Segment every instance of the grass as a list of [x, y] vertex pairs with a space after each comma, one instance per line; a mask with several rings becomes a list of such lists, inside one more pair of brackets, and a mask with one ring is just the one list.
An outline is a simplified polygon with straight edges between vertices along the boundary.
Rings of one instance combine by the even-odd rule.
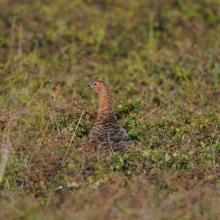
[[[2, 12], [0, 22], [0, 107], [1, 150], [0, 185], [0, 219], [192, 219], [220, 219], [220, 190], [220, 68], [220, 40], [219, 36], [220, 4], [213, 0], [188, 1], [129, 1], [125, 2], [90, 0], [85, 1], [55, 0], [56, 1], [16, 2], [0, 1]], [[113, 153], [106, 158], [94, 152], [89, 154], [84, 151], [86, 138], [95, 118], [98, 102], [98, 96], [86, 87], [87, 83], [97, 78], [104, 80], [109, 84], [114, 100], [114, 108], [121, 125], [126, 129], [133, 140], [134, 144], [123, 156]]]

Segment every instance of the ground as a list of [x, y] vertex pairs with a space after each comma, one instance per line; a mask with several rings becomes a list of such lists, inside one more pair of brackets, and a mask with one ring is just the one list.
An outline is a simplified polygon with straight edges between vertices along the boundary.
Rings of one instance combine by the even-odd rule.
[[[1, 0], [0, 5], [1, 9], [0, 30], [0, 132], [1, 149], [0, 154], [0, 219], [170, 219], [220, 219], [220, 85], [220, 2], [215, 0], [158, 1], [154, 0], [124, 1], [77, 0], [5, 1]], [[95, 119], [99, 101], [97, 95], [87, 87], [87, 83], [95, 79], [105, 80], [111, 89], [114, 102], [114, 109], [121, 124], [133, 139], [133, 146], [123, 156], [113, 153], [106, 157], [96, 152], [85, 153], [86, 138]]]

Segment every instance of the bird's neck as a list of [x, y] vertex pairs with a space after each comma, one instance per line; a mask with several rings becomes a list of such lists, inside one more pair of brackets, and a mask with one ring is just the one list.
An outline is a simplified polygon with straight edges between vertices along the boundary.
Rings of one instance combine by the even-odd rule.
[[109, 118], [114, 117], [114, 114], [112, 108], [112, 104], [111, 97], [109, 96], [105, 97], [101, 96], [103, 97], [100, 97], [100, 103], [98, 111], [97, 120], [98, 121], [102, 122], [103, 121], [107, 120]]

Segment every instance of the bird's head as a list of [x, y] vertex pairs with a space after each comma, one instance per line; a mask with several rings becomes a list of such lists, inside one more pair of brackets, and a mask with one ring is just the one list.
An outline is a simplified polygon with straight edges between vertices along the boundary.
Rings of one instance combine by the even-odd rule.
[[94, 90], [99, 96], [104, 96], [109, 95], [110, 97], [110, 92], [106, 83], [105, 82], [100, 80], [98, 80], [88, 83], [88, 86]]

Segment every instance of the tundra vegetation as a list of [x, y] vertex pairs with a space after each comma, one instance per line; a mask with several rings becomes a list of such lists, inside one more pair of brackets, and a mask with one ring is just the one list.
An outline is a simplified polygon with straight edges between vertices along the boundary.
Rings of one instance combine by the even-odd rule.
[[[220, 2], [215, 0], [158, 1], [154, 0], [125, 1], [77, 0], [6, 1], [0, 0], [0, 31], [0, 161], [0, 219], [170, 219], [220, 219], [220, 72]], [[97, 152], [85, 153], [84, 150], [87, 136], [95, 119], [99, 101], [97, 95], [85, 85], [94, 79], [105, 80], [109, 85], [114, 101], [113, 106], [120, 123], [132, 138], [134, 145], [123, 156], [113, 152], [105, 158]]]

